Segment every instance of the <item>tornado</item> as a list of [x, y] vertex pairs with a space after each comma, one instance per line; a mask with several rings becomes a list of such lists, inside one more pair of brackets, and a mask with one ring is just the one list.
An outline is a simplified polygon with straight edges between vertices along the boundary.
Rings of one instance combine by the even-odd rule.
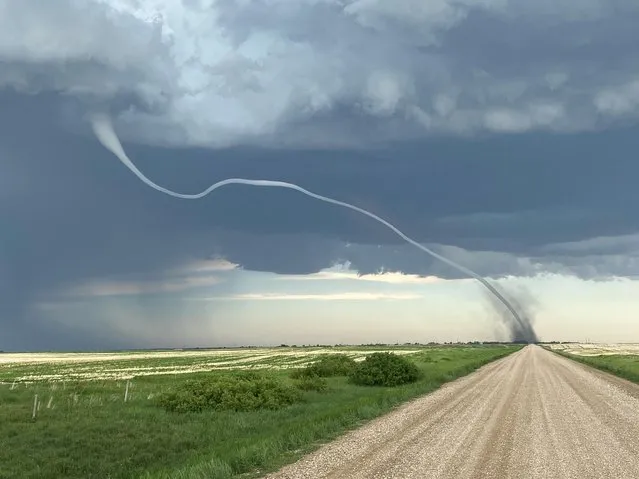
[[486, 292], [486, 297], [491, 310], [491, 315], [495, 320], [503, 325], [507, 332], [509, 341], [516, 343], [538, 343], [539, 339], [533, 327], [534, 313], [538, 306], [536, 298], [531, 294], [529, 290], [522, 286], [516, 287], [513, 286], [508, 288], [501, 287], [501, 293], [513, 307], [517, 312], [520, 321], [516, 321], [503, 304], [492, 295]]
[[216, 182], [200, 193], [190, 194], [184, 194], [173, 191], [156, 184], [144, 175], [129, 158], [124, 150], [108, 115], [100, 114], [95, 114], [90, 117], [90, 122], [94, 133], [99, 142], [116, 157], [134, 174], [146, 185], [162, 193], [179, 199], [192, 200], [203, 198], [215, 190], [224, 186], [233, 184], [266, 187], [283, 188], [293, 190], [320, 201], [352, 210], [368, 217], [385, 226], [406, 242], [436, 259], [452, 267], [465, 275], [478, 281], [508, 312], [511, 317], [515, 329], [527, 332], [530, 322], [520, 314], [516, 307], [503, 296], [490, 282], [473, 271], [441, 255], [412, 239], [389, 222], [371, 212], [351, 204], [312, 192], [292, 183], [274, 180], [258, 179], [230, 178]]

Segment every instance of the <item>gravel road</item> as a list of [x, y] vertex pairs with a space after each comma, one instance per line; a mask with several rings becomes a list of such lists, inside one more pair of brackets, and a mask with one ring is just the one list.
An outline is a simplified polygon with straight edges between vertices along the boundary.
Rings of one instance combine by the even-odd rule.
[[532, 345], [514, 354], [483, 367], [475, 373], [448, 384], [431, 394], [406, 404], [391, 413], [347, 434], [297, 462], [265, 477], [269, 479], [328, 478], [334, 479], [471, 478], [596, 478], [639, 479], [639, 386], [595, 370]]

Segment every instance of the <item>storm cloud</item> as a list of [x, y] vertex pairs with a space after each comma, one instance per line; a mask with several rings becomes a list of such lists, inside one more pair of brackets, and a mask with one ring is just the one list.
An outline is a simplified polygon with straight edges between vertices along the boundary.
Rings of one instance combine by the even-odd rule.
[[226, 177], [283, 180], [365, 208], [395, 224], [413, 238], [489, 278], [554, 274], [596, 279], [639, 276], [638, 174], [639, 63], [637, 59], [639, 8], [632, 0], [531, 2], [513, 0], [441, 2], [314, 1], [286, 2], [191, 2], [65, 1], [55, 2], [6, 2], [0, 6], [0, 345], [41, 348], [51, 344], [124, 345], [128, 340], [110, 334], [108, 326], [92, 322], [84, 332], [50, 324], [36, 305], [95, 279], [159, 282], [192, 261], [219, 256], [247, 270], [302, 275], [346, 262], [361, 274], [391, 271], [453, 279], [460, 275], [409, 246], [370, 219], [290, 192], [232, 186], [198, 202], [175, 201], [144, 186], [92, 137], [86, 116], [96, 112], [110, 112], [131, 158], [153, 180], [176, 191], [193, 194]]
[[479, 132], [586, 131], [636, 119], [639, 100], [637, 49], [639, 8], [634, 0], [530, 2], [519, 0], [477, 0], [424, 2], [405, 0], [390, 3], [374, 0], [275, 1], [157, 2], [62, 0], [54, 5], [46, 2], [7, 2], [1, 7], [0, 36], [1, 85], [27, 92], [56, 90], [94, 107], [115, 110], [126, 139], [163, 145], [218, 146], [252, 143], [297, 146], [362, 146], [381, 140], [416, 138], [436, 134], [469, 134]]

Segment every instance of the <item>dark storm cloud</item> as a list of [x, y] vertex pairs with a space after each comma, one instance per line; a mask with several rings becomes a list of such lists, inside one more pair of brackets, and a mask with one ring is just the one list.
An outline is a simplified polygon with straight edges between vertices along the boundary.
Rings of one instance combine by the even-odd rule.
[[[376, 0], [272, 2], [266, 1], [177, 2], [59, 1], [54, 6], [46, 2], [8, 2], [0, 19], [0, 87], [11, 86], [27, 91], [54, 90], [74, 98], [111, 104], [123, 94], [134, 96], [143, 107], [120, 110], [117, 120], [125, 137], [153, 144], [221, 146], [255, 144], [285, 145], [368, 145], [371, 140], [417, 138], [442, 134], [472, 134], [480, 132], [581, 131], [637, 120], [639, 101], [637, 46], [639, 10], [636, 0], [567, 0], [532, 2], [525, 0], [440, 0], [436, 2], [397, 0], [391, 4]], [[341, 109], [354, 112], [350, 118], [339, 114]], [[325, 122], [312, 121], [318, 116], [332, 118]], [[362, 129], [362, 119], [375, 127]]]
[[[28, 96], [4, 90], [0, 96], [0, 174], [3, 186], [0, 207], [0, 318], [4, 344], [44, 344], [57, 334], [64, 344], [83, 344], [83, 334], [42, 322], [32, 305], [58, 290], [94, 278], [122, 277], [154, 279], [189, 260], [219, 254], [247, 269], [286, 273], [310, 273], [347, 259], [361, 273], [391, 270], [458, 278], [454, 271], [406, 245], [374, 221], [289, 191], [235, 186], [221, 190], [196, 203], [171, 199], [146, 187], [91, 137], [79, 114], [57, 95]], [[636, 233], [639, 225], [634, 208], [639, 199], [635, 183], [639, 168], [634, 156], [639, 142], [635, 129], [587, 135], [527, 135], [469, 140], [448, 139], [400, 145], [369, 151], [284, 151], [241, 148], [223, 150], [165, 149], [126, 144], [131, 157], [156, 182], [184, 192], [198, 192], [213, 182], [229, 176], [286, 180], [368, 209], [389, 220], [416, 239], [432, 245], [441, 252], [484, 275], [529, 274], [543, 270], [594, 276], [617, 274], [633, 275], [636, 265], [631, 241], [604, 241], [605, 251], [579, 244], [604, 232], [610, 236]]]
[[[61, 290], [93, 278], [157, 279], [191, 259], [220, 254], [250, 270], [294, 273], [311, 273], [338, 261], [348, 261], [362, 273], [383, 269], [453, 277], [458, 273], [407, 246], [374, 221], [289, 191], [233, 186], [195, 203], [168, 198], [142, 184], [91, 136], [84, 116], [96, 110], [110, 112], [132, 158], [155, 182], [180, 192], [196, 192], [228, 176], [285, 180], [368, 209], [397, 225], [405, 233], [487, 276], [524, 275], [547, 271], [591, 277], [638, 274], [639, 256], [634, 236], [639, 230], [638, 162], [639, 62], [637, 55], [639, 7], [635, 0], [567, 0], [532, 2], [524, 0], [352, 1], [246, 2], [131, 2], [58, 0], [53, 8], [48, 2], [8, 2], [0, 19], [0, 329], [1, 343], [46, 345], [46, 341], [89, 344], [79, 331], [43, 322], [34, 305]], [[108, 329], [92, 325], [86, 334], [109, 336]]]
[[[545, 244], [572, 241], [602, 235], [616, 236], [635, 232], [639, 225], [631, 209], [639, 198], [633, 179], [639, 168], [632, 152], [639, 148], [639, 138], [635, 129], [597, 134], [561, 136], [533, 135], [465, 141], [454, 139], [401, 145], [372, 152], [240, 150], [220, 151], [171, 151], [146, 148], [129, 148], [131, 155], [148, 174], [159, 182], [179, 191], [200, 191], [214, 181], [229, 176], [279, 179], [298, 183], [312, 190], [354, 203], [375, 212], [401, 227], [421, 241], [457, 245], [469, 248], [484, 248], [520, 252]], [[341, 239], [358, 243], [399, 243], [403, 242], [372, 221], [353, 213], [320, 203], [294, 192], [238, 186], [217, 193], [203, 201], [190, 203], [182, 211], [182, 220], [197, 223], [206, 215], [224, 228], [232, 227], [247, 232], [282, 234], [299, 233], [338, 235]], [[215, 195], [224, 195], [224, 201], [218, 201]], [[175, 160], [177, 155], [189, 168]]]

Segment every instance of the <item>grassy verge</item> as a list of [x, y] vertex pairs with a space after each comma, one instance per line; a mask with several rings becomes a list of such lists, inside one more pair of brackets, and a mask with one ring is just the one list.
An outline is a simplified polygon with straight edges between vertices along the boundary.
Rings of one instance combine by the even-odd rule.
[[554, 350], [550, 350], [560, 355], [615, 375], [629, 380], [639, 384], [639, 355], [611, 355], [581, 356]]
[[[130, 382], [127, 403], [124, 399], [127, 381], [120, 381], [5, 383], [0, 386], [0, 478], [109, 478], [114, 479], [140, 477], [147, 479], [180, 478], [203, 478], [214, 479], [255, 476], [283, 465], [365, 421], [387, 412], [400, 403], [432, 391], [444, 383], [469, 373], [487, 363], [516, 351], [518, 346], [480, 346], [476, 347], [440, 347], [426, 348], [410, 357], [423, 373], [420, 380], [411, 384], [393, 388], [356, 386], [343, 377], [327, 378], [328, 388], [325, 392], [302, 391], [302, 401], [279, 410], [235, 411], [206, 411], [198, 413], [170, 413], [157, 406], [157, 395], [195, 378], [228, 374], [223, 372], [139, 377]], [[288, 371], [279, 370], [265, 373], [285, 384], [295, 384]], [[31, 419], [35, 393], [40, 404], [36, 419]]]

